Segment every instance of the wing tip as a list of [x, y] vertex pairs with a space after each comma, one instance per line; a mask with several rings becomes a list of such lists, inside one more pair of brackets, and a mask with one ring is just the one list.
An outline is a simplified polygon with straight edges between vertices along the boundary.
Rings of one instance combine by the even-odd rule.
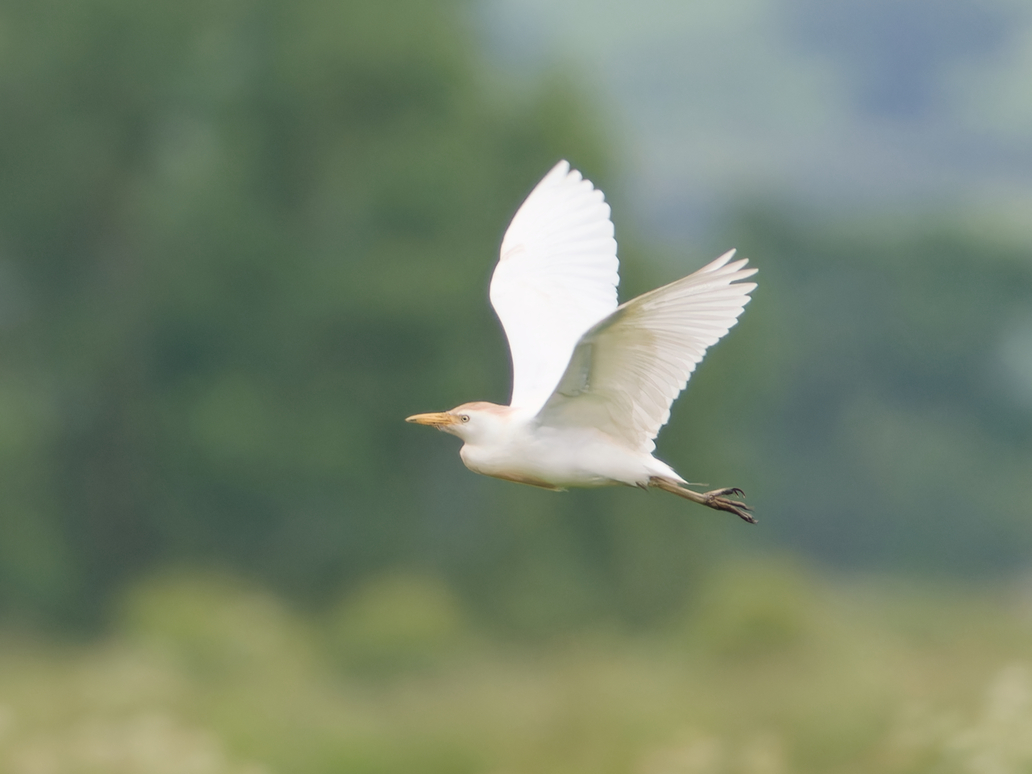
[[581, 173], [572, 167], [569, 161], [565, 159], [560, 159], [549, 171], [542, 179], [539, 184], [545, 183], [559, 185], [563, 184], [572, 178], [575, 183], [583, 179]]
[[732, 261], [737, 252], [737, 248], [732, 248], [707, 265], [698, 270], [693, 274], [714, 274], [727, 278], [727, 283], [734, 283], [752, 276], [758, 273], [759, 269], [752, 266], [747, 267], [748, 259], [742, 258]]
[[595, 195], [599, 201], [604, 201], [604, 193], [594, 185], [592, 181], [584, 176], [580, 171], [572, 166], [568, 160], [560, 159], [540, 181], [539, 186], [547, 184], [556, 186], [569, 185], [575, 186], [585, 184], [587, 189]]

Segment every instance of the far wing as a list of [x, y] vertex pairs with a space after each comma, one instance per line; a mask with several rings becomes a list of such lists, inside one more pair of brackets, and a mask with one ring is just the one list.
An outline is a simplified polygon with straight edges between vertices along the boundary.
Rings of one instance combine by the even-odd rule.
[[582, 334], [617, 307], [618, 261], [609, 208], [600, 191], [562, 160], [540, 181], [513, 217], [502, 242], [499, 260], [491, 280], [490, 299], [507, 334], [513, 366], [512, 406], [537, 412], [555, 389]]
[[746, 260], [731, 261], [733, 250], [693, 274], [627, 302], [583, 335], [559, 384], [538, 416], [547, 425], [596, 427], [632, 447], [652, 452], [656, 435], [669, 418], [670, 407], [709, 347], [718, 341], [736, 322], [756, 284], [741, 282], [757, 270], [744, 268]]

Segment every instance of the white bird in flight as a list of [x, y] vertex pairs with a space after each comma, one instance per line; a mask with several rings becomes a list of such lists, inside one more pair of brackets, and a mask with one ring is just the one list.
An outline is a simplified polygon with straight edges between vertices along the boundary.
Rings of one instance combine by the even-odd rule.
[[755, 520], [736, 487], [699, 493], [687, 488], [688, 482], [653, 454], [655, 437], [670, 417], [670, 407], [705, 354], [736, 322], [756, 284], [742, 281], [757, 272], [742, 260], [732, 261], [734, 249], [690, 275], [617, 306], [618, 260], [610, 209], [600, 191], [562, 160], [540, 181], [517, 211], [505, 233], [490, 287], [490, 299], [507, 335], [514, 370], [510, 406], [471, 401], [448, 411], [413, 415], [405, 421], [436, 427], [465, 441], [459, 455], [467, 467], [476, 473], [553, 490], [621, 484], [666, 491], [714, 509], [730, 512], [753, 524]]

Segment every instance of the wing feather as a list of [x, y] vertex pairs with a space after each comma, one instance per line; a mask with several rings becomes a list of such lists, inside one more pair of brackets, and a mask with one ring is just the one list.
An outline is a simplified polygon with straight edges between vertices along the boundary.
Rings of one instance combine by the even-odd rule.
[[513, 370], [512, 406], [537, 412], [555, 389], [582, 334], [617, 307], [618, 262], [610, 209], [601, 192], [565, 161], [561, 161], [540, 181], [515, 214], [502, 241], [499, 260], [491, 280], [490, 299], [508, 338]]
[[596, 427], [631, 446], [651, 453], [658, 430], [669, 420], [671, 406], [707, 350], [734, 326], [756, 284], [743, 281], [757, 270], [745, 267], [747, 260], [732, 261], [732, 250], [693, 274], [627, 302], [588, 330], [580, 339], [559, 384], [539, 414], [540, 422], [551, 425]]

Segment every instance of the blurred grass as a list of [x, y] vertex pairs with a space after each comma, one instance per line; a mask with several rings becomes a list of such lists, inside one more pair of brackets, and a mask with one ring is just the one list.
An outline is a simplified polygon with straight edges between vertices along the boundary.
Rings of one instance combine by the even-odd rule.
[[728, 564], [709, 576], [690, 609], [647, 634], [600, 628], [514, 644], [472, 620], [444, 585], [432, 578], [396, 574], [368, 583], [320, 615], [294, 613], [273, 595], [232, 578], [186, 571], [156, 576], [125, 594], [110, 637], [94, 643], [59, 643], [9, 631], [0, 642], [0, 771], [16, 774], [224, 774], [347, 772], [509, 773], [768, 774], [795, 772], [1018, 773], [1032, 769], [1032, 610], [1012, 587], [947, 588], [884, 580], [832, 581], [786, 558]]

